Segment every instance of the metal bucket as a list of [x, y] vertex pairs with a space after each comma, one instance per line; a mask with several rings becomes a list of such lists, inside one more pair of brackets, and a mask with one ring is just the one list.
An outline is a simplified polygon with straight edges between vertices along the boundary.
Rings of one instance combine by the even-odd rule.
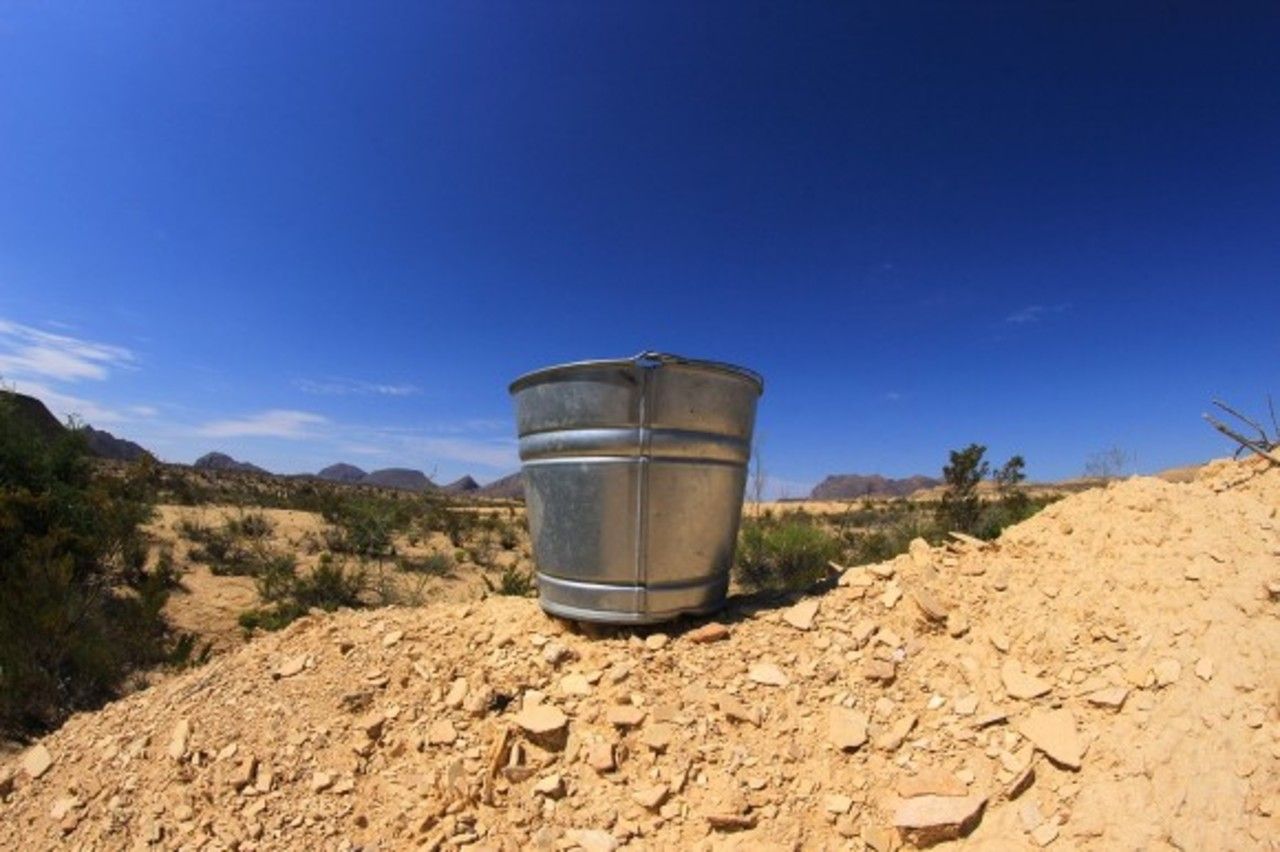
[[631, 624], [662, 622], [682, 614], [712, 612], [724, 603], [741, 513], [757, 399], [763, 391], [762, 377], [741, 367], [656, 353], [644, 353], [629, 359], [581, 362], [551, 367], [521, 376], [509, 387], [516, 404], [520, 453], [541, 605], [548, 613], [577, 620]]

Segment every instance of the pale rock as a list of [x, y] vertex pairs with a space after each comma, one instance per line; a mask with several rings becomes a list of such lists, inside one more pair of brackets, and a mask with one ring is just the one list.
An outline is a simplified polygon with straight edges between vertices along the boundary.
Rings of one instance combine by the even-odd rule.
[[951, 611], [946, 618], [946, 630], [949, 636], [955, 638], [959, 638], [965, 635], [970, 630], [970, 625], [968, 617], [963, 613], [956, 611]]
[[556, 801], [565, 795], [565, 788], [561, 774], [552, 774], [539, 779], [533, 786], [533, 792], [537, 794]]
[[866, 679], [886, 683], [892, 682], [896, 676], [896, 667], [892, 662], [871, 658], [864, 663], [863, 670], [863, 675]]
[[735, 722], [749, 723], [759, 728], [762, 723], [761, 713], [758, 708], [749, 708], [734, 697], [725, 695], [719, 698], [717, 702], [719, 707], [728, 719]]
[[980, 819], [986, 800], [982, 795], [966, 796], [922, 796], [904, 800], [898, 807], [894, 815], [893, 824], [908, 841], [919, 846], [931, 845], [938, 842], [957, 838], [972, 829]]
[[823, 808], [828, 813], [839, 815], [848, 814], [852, 807], [853, 801], [849, 796], [840, 794], [827, 794], [823, 800]]
[[552, 705], [544, 704], [537, 704], [530, 706], [524, 706], [515, 719], [516, 724], [530, 740], [552, 751], [564, 750], [568, 732], [568, 719], [562, 711]]
[[546, 662], [553, 666], [558, 666], [577, 657], [574, 651], [561, 643], [552, 641], [546, 644], [543, 648], [542, 655]]
[[890, 561], [867, 566], [867, 570], [877, 578], [886, 580], [891, 578], [895, 575], [896, 571], [894, 564]]
[[812, 629], [814, 620], [819, 609], [820, 601], [816, 598], [809, 598], [798, 603], [784, 611], [782, 619], [797, 630], [806, 631]]
[[1044, 695], [1051, 691], [1052, 685], [1046, 680], [1025, 673], [1020, 663], [1010, 658], [1001, 667], [1001, 679], [1007, 693], [1013, 698], [1027, 700]]
[[613, 771], [617, 768], [615, 753], [612, 744], [598, 740], [588, 748], [586, 759], [589, 766], [595, 771], [602, 774]]
[[564, 676], [560, 681], [559, 687], [561, 692], [566, 695], [582, 697], [590, 695], [592, 691], [592, 687], [585, 676], [579, 673], [572, 673]]
[[864, 647], [876, 632], [878, 628], [877, 624], [871, 620], [865, 619], [858, 622], [850, 629], [849, 634], [856, 648]]
[[1058, 837], [1059, 833], [1058, 825], [1054, 822], [1045, 822], [1031, 832], [1031, 837], [1036, 844], [1041, 847], [1045, 847], [1052, 843]]
[[779, 687], [784, 687], [789, 684], [789, 680], [779, 667], [771, 663], [756, 663], [750, 667], [748, 675], [749, 679], [757, 684]]
[[919, 537], [912, 539], [908, 547], [908, 554], [914, 566], [918, 568], [927, 568], [931, 563], [931, 548], [927, 541]]
[[333, 776], [327, 772], [320, 771], [313, 774], [310, 787], [313, 792], [322, 792], [330, 788], [334, 782]]
[[1207, 657], [1202, 657], [1197, 662], [1195, 666], [1194, 672], [1201, 680], [1208, 681], [1212, 679], [1214, 674], [1214, 665], [1212, 660]]
[[913, 590], [912, 597], [922, 615], [929, 621], [940, 623], [947, 622], [949, 613], [948, 609], [937, 596], [934, 592], [927, 588], [921, 587]]
[[566, 832], [566, 838], [586, 852], [613, 852], [618, 849], [619, 844], [617, 839], [607, 831], [595, 829], [577, 829]]
[[398, 630], [388, 632], [381, 641], [384, 648], [390, 648], [400, 642], [404, 635], [404, 631]]
[[445, 698], [445, 706], [450, 709], [458, 709], [462, 707], [467, 696], [468, 690], [468, 683], [465, 677], [458, 677], [451, 683], [449, 691]]
[[966, 796], [968, 791], [967, 786], [953, 774], [937, 767], [927, 767], [922, 769], [915, 775], [902, 777], [897, 782], [896, 787], [899, 797], [910, 798], [927, 795], [948, 796]]
[[881, 599], [883, 606], [887, 609], [893, 609], [901, 598], [903, 593], [901, 588], [895, 583], [890, 583], [885, 589]]
[[186, 754], [191, 733], [191, 725], [187, 719], [182, 719], [177, 723], [172, 731], [167, 751], [172, 760], [181, 760]]
[[54, 763], [54, 757], [49, 752], [43, 743], [37, 743], [22, 754], [22, 771], [27, 774], [27, 778], [34, 780], [45, 774]]
[[629, 728], [639, 726], [646, 716], [646, 711], [642, 708], [631, 705], [611, 705], [606, 712], [606, 718], [610, 725], [621, 728]]
[[659, 651], [666, 647], [670, 640], [670, 637], [664, 633], [659, 632], [648, 635], [644, 641], [646, 648], [651, 651]]
[[640, 741], [651, 750], [658, 753], [666, 752], [674, 736], [675, 730], [671, 725], [664, 723], [658, 723], [646, 726], [640, 737]]
[[1049, 711], [1034, 711], [1019, 723], [1018, 730], [1040, 750], [1057, 763], [1072, 769], [1079, 769], [1082, 763], [1083, 751], [1083, 744], [1077, 731], [1074, 718], [1069, 710], [1061, 709]]
[[431, 745], [451, 745], [457, 740], [458, 735], [450, 719], [438, 719], [429, 726], [427, 733], [427, 742]]
[[632, 794], [633, 800], [648, 810], [656, 810], [666, 801], [669, 795], [669, 789], [664, 783], [637, 788]]
[[757, 823], [757, 817], [753, 814], [745, 814], [727, 811], [715, 811], [705, 814], [705, 818], [712, 829], [719, 831], [742, 831], [754, 828]]
[[1115, 686], [1103, 688], [1090, 693], [1086, 697], [1089, 702], [1096, 706], [1117, 710], [1122, 708], [1128, 696], [1129, 690], [1124, 687]]
[[970, 694], [956, 700], [953, 706], [957, 715], [966, 716], [972, 716], [976, 712], [979, 702], [978, 695]]
[[913, 714], [900, 719], [876, 739], [876, 747], [881, 750], [892, 752], [900, 748], [917, 723], [917, 717]]
[[49, 813], [50, 818], [55, 821], [60, 821], [74, 810], [80, 807], [80, 802], [76, 797], [68, 796], [63, 796], [55, 799]]
[[1175, 659], [1166, 658], [1157, 662], [1153, 668], [1153, 672], [1157, 687], [1165, 687], [1171, 685], [1179, 680], [1181, 675], [1181, 664]]
[[272, 673], [274, 678], [278, 679], [289, 678], [295, 676], [300, 673], [306, 668], [307, 660], [307, 656], [305, 653], [291, 657], [280, 664]]
[[829, 717], [828, 736], [831, 743], [838, 749], [844, 751], [853, 751], [862, 747], [868, 741], [868, 720], [866, 714], [842, 707], [832, 707]]

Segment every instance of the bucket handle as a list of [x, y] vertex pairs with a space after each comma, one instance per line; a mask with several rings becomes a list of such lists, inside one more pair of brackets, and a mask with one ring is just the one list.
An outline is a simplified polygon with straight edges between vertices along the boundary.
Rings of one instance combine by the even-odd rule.
[[642, 368], [651, 369], [667, 364], [685, 365], [709, 368], [741, 375], [751, 380], [758, 385], [761, 394], [763, 391], [764, 381], [762, 375], [748, 368], [724, 362], [704, 359], [694, 359], [670, 353], [648, 350], [639, 353], [632, 357], [632, 361]]

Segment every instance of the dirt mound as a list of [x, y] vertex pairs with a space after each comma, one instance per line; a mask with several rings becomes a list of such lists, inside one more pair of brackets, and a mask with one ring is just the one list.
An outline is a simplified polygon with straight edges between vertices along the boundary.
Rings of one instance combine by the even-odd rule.
[[579, 632], [543, 616], [531, 600], [495, 598], [473, 604], [313, 616], [194, 671], [70, 722], [0, 772], [0, 847], [75, 845], [84, 848], [460, 848], [890, 848], [957, 838], [976, 848], [1267, 848], [1280, 833], [1280, 472], [1230, 464], [1213, 467], [1195, 484], [1134, 479], [1064, 499], [990, 545], [965, 538], [933, 550], [922, 542], [891, 563], [845, 571], [824, 591], [784, 608], [737, 600], [714, 621], [647, 633]]

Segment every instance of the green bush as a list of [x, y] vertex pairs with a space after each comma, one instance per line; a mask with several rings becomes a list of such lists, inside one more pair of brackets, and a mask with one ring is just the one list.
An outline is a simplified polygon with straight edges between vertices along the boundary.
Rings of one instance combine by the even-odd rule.
[[809, 520], [784, 516], [777, 519], [770, 517], [745, 520], [739, 536], [737, 567], [737, 578], [742, 585], [753, 590], [783, 591], [804, 589], [823, 578], [828, 570], [828, 562], [839, 554], [838, 542], [819, 525]]
[[83, 437], [71, 430], [56, 436], [43, 435], [8, 399], [0, 399], [0, 731], [20, 736], [57, 725], [71, 712], [93, 707], [117, 695], [130, 672], [174, 659], [174, 644], [161, 613], [175, 576], [162, 557], [155, 570], [146, 569], [147, 543], [141, 525], [152, 516], [148, 487], [138, 465], [122, 476], [95, 476]]
[[454, 561], [450, 554], [444, 553], [433, 553], [425, 557], [416, 559], [402, 556], [397, 563], [400, 570], [407, 573], [427, 574], [438, 576], [445, 576], [451, 573], [454, 567]]
[[536, 582], [532, 573], [513, 566], [507, 566], [502, 572], [496, 586], [486, 577], [482, 576], [489, 589], [496, 594], [505, 596], [528, 597], [533, 595], [536, 591]]
[[335, 559], [326, 552], [312, 572], [301, 577], [297, 573], [295, 560], [287, 556], [276, 556], [267, 561], [257, 577], [258, 593], [267, 605], [241, 613], [238, 621], [245, 630], [261, 629], [274, 630], [283, 628], [313, 608], [331, 612], [341, 608], [357, 608], [365, 605], [362, 596], [367, 587], [367, 575], [362, 568], [349, 569], [345, 561]]

